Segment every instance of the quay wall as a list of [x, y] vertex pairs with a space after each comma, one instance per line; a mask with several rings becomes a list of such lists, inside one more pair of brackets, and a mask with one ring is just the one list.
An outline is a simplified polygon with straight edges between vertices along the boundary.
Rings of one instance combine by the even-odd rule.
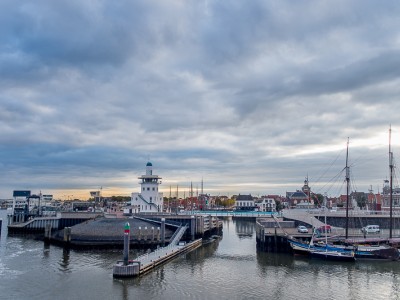
[[[260, 218], [256, 220], [256, 243], [257, 249], [262, 251], [269, 252], [291, 252], [292, 250], [288, 241], [288, 235], [286, 231], [295, 227], [295, 222], [282, 219], [276, 220], [276, 221], [270, 218]], [[300, 236], [299, 239], [309, 240], [309, 237], [305, 235], [306, 236]]]
[[[129, 245], [135, 248], [153, 248], [170, 243], [174, 235], [181, 226], [189, 226], [182, 238], [182, 240], [188, 241], [200, 238], [208, 237], [214, 234], [219, 234], [223, 223], [215, 217], [211, 219], [204, 216], [198, 216], [193, 218], [190, 216], [151, 216], [147, 215], [143, 216], [135, 215], [137, 216], [126, 218], [96, 218], [71, 227], [65, 227], [70, 229], [69, 237], [66, 243], [64, 233], [62, 230], [52, 234], [48, 240], [52, 243], [74, 248], [122, 248], [124, 243], [123, 236], [123, 229], [126, 222], [130, 222], [130, 236]], [[162, 233], [161, 218], [165, 218], [165, 234], [163, 239]]]
[[[214, 234], [220, 234], [222, 230], [222, 221], [215, 216], [209, 216], [199, 215], [195, 216], [155, 214], [153, 215], [137, 215], [129, 217], [119, 218], [109, 218], [97, 213], [80, 213], [72, 212], [70, 213], [58, 213], [57, 216], [47, 217], [36, 217], [25, 222], [13, 222], [13, 218], [9, 220], [8, 231], [13, 234], [34, 234], [39, 235], [49, 242], [56, 244], [79, 248], [86, 247], [122, 247], [123, 243], [123, 227], [126, 222], [130, 222], [131, 226], [131, 237], [130, 244], [135, 247], [154, 247], [168, 243], [170, 239], [179, 227], [187, 225], [189, 227], [182, 238], [183, 240], [188, 241], [200, 238], [206, 238]], [[69, 239], [66, 244], [64, 240], [64, 229], [70, 228]], [[165, 233], [164, 238], [161, 226], [163, 217], [165, 220]]]
[[[265, 218], [259, 218], [256, 222], [256, 235], [257, 249], [269, 252], [292, 252], [288, 239], [293, 238], [306, 242], [310, 241], [311, 237], [311, 223], [316, 227], [323, 225], [326, 217], [322, 215], [310, 215], [303, 215], [296, 218], [292, 214], [291, 218], [284, 217], [280, 219], [273, 220]], [[349, 228], [349, 238], [361, 239], [366, 237], [361, 233], [360, 228], [369, 225], [379, 225], [382, 233], [378, 236], [372, 235], [367, 237], [373, 239], [387, 239], [388, 235], [388, 230], [390, 226], [390, 220], [389, 216], [375, 215], [360, 215], [356, 217], [350, 217], [348, 222]], [[343, 235], [346, 224], [346, 217], [342, 215], [326, 216], [327, 223], [333, 227], [332, 231], [332, 235]], [[297, 232], [297, 225], [304, 225], [309, 228], [309, 232], [304, 234]], [[400, 223], [397, 215], [393, 220], [393, 229], [396, 230], [400, 229]], [[313, 216], [317, 220], [309, 221]]]
[[44, 232], [45, 228], [50, 225], [52, 230], [55, 231], [64, 229], [65, 227], [69, 227], [86, 222], [87, 222], [100, 216], [102, 214], [95, 213], [69, 212], [64, 212], [56, 214], [58, 216], [48, 217], [38, 217], [28, 220], [25, 222], [15, 222], [12, 216], [9, 218], [8, 233], [13, 234], [28, 234], [32, 233], [35, 234]]
[[[188, 227], [182, 239], [187, 241], [192, 239], [192, 233], [194, 229], [194, 239], [202, 238], [206, 238], [214, 234], [220, 234], [222, 231], [222, 223], [217, 216], [204, 215], [162, 215], [158, 216], [154, 215], [150, 217], [144, 217], [147, 219], [156, 220], [157, 222], [162, 218], [166, 218], [166, 225], [175, 224], [178, 226], [183, 226], [187, 225]], [[194, 224], [192, 224], [192, 216], [194, 217]], [[192, 230], [192, 225], [195, 227]]]
[[[363, 227], [367, 225], [379, 225], [381, 229], [390, 229], [390, 220], [389, 216], [375, 215], [361, 215], [359, 216], [349, 216], [348, 222], [349, 228], [357, 228], [361, 229]], [[327, 224], [336, 227], [346, 228], [346, 216], [326, 216]], [[392, 223], [395, 228], [400, 228], [400, 216], [396, 215], [392, 219]], [[325, 220], [325, 216], [319, 215], [315, 215], [314, 217], [322, 222]]]
[[[313, 227], [318, 227], [323, 225], [326, 217], [326, 223], [334, 227], [341, 228], [346, 228], [346, 217], [345, 212], [328, 212], [326, 216], [323, 212], [314, 213], [312, 212], [299, 211], [291, 210], [283, 214], [283, 220], [291, 220], [295, 222], [295, 226], [303, 225], [309, 228]], [[348, 225], [350, 229], [360, 229], [367, 225], [379, 225], [381, 229], [390, 229], [390, 215], [385, 215], [377, 214], [362, 211], [358, 212], [349, 212]], [[394, 213], [392, 220], [393, 228], [400, 228], [400, 215]]]
[[[124, 226], [128, 221], [130, 224], [130, 237], [129, 244], [134, 248], [155, 247], [162, 244], [161, 233], [160, 227], [151, 222], [145, 221], [139, 219], [117, 218], [105, 218], [103, 217], [92, 220], [70, 227], [64, 229], [70, 228], [70, 237], [66, 242], [63, 230], [59, 231], [52, 235], [49, 241], [52, 243], [72, 248], [122, 248], [124, 243]], [[176, 230], [176, 228], [165, 227], [165, 242], [168, 242], [171, 237]]]

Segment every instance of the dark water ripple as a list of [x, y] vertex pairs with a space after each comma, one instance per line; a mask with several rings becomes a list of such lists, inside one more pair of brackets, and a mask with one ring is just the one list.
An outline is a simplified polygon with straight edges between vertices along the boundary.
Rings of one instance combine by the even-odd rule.
[[[12, 236], [2, 233], [0, 244], [0, 299], [265, 299], [284, 300], [288, 299], [305, 300], [315, 299], [322, 300], [350, 299], [361, 300], [400, 299], [400, 262], [379, 262], [333, 263], [294, 257], [290, 255], [258, 252], [256, 248], [253, 222], [225, 220], [223, 240], [208, 244], [176, 259], [139, 278], [121, 280], [112, 278], [112, 265], [123, 256], [120, 250], [88, 251], [66, 250], [31, 238]], [[137, 256], [136, 252], [132, 250], [131, 257]]]

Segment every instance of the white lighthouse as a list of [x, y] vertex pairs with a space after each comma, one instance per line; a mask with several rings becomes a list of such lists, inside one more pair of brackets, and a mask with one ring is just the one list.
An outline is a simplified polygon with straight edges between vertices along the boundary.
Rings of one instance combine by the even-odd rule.
[[157, 175], [153, 175], [153, 167], [151, 162], [146, 163], [146, 174], [137, 178], [141, 180], [140, 182], [141, 188], [141, 193], [131, 193], [131, 205], [132, 213], [149, 212], [162, 212], [163, 208], [163, 194], [159, 192], [159, 186], [161, 183], [161, 178]]

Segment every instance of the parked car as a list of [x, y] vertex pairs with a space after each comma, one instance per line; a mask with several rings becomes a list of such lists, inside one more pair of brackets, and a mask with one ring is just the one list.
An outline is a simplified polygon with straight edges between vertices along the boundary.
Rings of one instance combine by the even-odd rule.
[[372, 233], [380, 233], [380, 229], [379, 225], [368, 225], [362, 228], [361, 227], [361, 231], [365, 234]]
[[304, 226], [301, 225], [297, 227], [297, 231], [300, 233], [308, 233], [308, 229]]
[[317, 230], [321, 233], [331, 233], [332, 229], [330, 225], [322, 225], [324, 226], [320, 226]]

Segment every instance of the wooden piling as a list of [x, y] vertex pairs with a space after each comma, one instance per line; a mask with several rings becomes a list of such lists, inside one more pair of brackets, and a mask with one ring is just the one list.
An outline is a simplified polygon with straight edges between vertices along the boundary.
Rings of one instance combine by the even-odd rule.
[[64, 230], [64, 243], [70, 243], [71, 241], [71, 227], [65, 227]]
[[52, 227], [51, 223], [47, 223], [45, 226], [45, 231], [44, 238], [46, 241], [50, 240], [51, 236], [51, 231]]

